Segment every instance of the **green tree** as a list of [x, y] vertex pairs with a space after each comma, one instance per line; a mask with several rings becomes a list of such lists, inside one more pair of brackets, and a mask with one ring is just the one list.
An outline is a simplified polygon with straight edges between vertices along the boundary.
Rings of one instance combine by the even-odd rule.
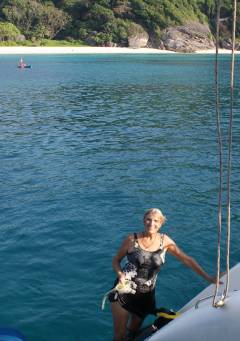
[[96, 24], [94, 25], [100, 26], [104, 25], [109, 21], [113, 20], [114, 19], [114, 15], [111, 9], [109, 9], [103, 6], [95, 3], [88, 15], [88, 18]]
[[60, 30], [64, 28], [68, 20], [68, 17], [63, 11], [56, 8], [53, 3], [49, 2], [43, 5], [41, 1], [31, 0], [4, 0], [2, 6], [1, 11], [3, 15], [5, 20], [12, 23], [22, 31], [28, 39], [29, 38], [33, 37], [40, 38], [44, 37], [47, 38], [53, 38]]
[[8, 23], [0, 22], [0, 41], [16, 41], [21, 34], [21, 33], [17, 27], [10, 23]]
[[[69, 19], [69, 18], [63, 11], [56, 9], [56, 7], [52, 4], [51, 3], [47, 3], [42, 9], [41, 11], [39, 23], [36, 27], [36, 33], [41, 32], [42, 37], [51, 39], [55, 37], [59, 31], [60, 31], [64, 28], [67, 23]], [[36, 35], [40, 36], [40, 33]]]

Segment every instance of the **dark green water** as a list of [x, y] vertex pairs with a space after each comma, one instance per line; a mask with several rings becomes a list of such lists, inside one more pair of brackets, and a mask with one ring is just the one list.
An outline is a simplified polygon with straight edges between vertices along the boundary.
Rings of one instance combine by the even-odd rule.
[[[111, 268], [111, 259], [123, 239], [128, 233], [142, 230], [142, 215], [148, 207], [160, 207], [169, 220], [162, 230], [173, 238], [183, 250], [195, 257], [207, 271], [214, 273], [216, 264], [218, 168], [214, 100], [214, 56], [200, 55], [114, 55], [58, 56], [25, 56], [26, 62], [33, 65], [33, 69], [17, 70], [17, 56], [0, 56], [0, 160], [1, 204], [0, 257], [1, 261], [0, 326], [14, 327], [20, 329], [30, 341], [48, 341], [111, 340], [111, 320], [109, 304], [103, 313], [100, 309], [102, 296], [112, 285], [114, 274]], [[157, 297], [159, 306], [178, 309], [208, 284], [168, 255], [167, 262], [158, 278]], [[237, 88], [234, 115], [232, 189], [232, 232], [231, 265], [239, 261], [239, 138], [240, 134], [239, 93]], [[222, 117], [224, 143], [227, 143], [227, 123], [229, 112], [229, 56], [222, 56], [220, 66]], [[226, 159], [226, 146], [223, 153]]]

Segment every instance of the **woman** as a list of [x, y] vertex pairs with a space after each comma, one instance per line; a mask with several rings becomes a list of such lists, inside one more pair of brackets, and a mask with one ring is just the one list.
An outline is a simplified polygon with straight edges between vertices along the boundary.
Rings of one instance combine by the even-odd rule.
[[[165, 253], [169, 252], [201, 276], [207, 281], [215, 284], [216, 278], [207, 274], [195, 260], [184, 253], [176, 244], [172, 239], [165, 234], [159, 233], [160, 228], [164, 223], [166, 219], [159, 209], [153, 208], [147, 211], [144, 215], [144, 231], [139, 233], [131, 234], [126, 239], [113, 259], [113, 267], [118, 277], [118, 282], [124, 286], [126, 282], [126, 275], [129, 279], [129, 271], [133, 274], [131, 279], [133, 284], [132, 287], [134, 293], [121, 293], [109, 296], [109, 299], [111, 303], [114, 327], [114, 340], [119, 341], [126, 340], [127, 335], [132, 335], [138, 330], [147, 314], [155, 312], [155, 285], [158, 273], [165, 260]], [[127, 256], [127, 263], [123, 270], [120, 264], [125, 256]]]

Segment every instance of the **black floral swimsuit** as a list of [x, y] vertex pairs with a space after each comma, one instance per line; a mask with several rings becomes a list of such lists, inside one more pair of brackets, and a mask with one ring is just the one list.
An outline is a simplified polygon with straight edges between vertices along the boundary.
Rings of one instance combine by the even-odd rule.
[[[164, 235], [160, 233], [160, 245], [158, 250], [154, 251], [147, 251], [141, 248], [138, 242], [137, 235], [138, 234], [134, 233], [134, 246], [132, 251], [127, 254], [127, 263], [123, 270], [125, 272], [136, 271], [137, 275], [132, 279], [137, 285], [136, 294], [122, 294], [118, 295], [117, 299], [123, 308], [137, 315], [141, 318], [143, 318], [148, 314], [154, 313], [155, 308], [155, 286], [158, 272], [165, 261], [165, 255], [166, 251], [163, 246]], [[111, 298], [110, 301], [114, 301]]]

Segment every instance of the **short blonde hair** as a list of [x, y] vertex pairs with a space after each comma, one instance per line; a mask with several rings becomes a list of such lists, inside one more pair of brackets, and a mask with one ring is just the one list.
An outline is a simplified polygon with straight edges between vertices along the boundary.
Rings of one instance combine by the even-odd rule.
[[146, 215], [152, 214], [150, 213], [156, 214], [160, 216], [162, 226], [166, 221], [166, 218], [163, 214], [161, 210], [157, 208], [151, 208], [147, 210], [144, 214], [144, 222], [146, 217], [148, 216]]

